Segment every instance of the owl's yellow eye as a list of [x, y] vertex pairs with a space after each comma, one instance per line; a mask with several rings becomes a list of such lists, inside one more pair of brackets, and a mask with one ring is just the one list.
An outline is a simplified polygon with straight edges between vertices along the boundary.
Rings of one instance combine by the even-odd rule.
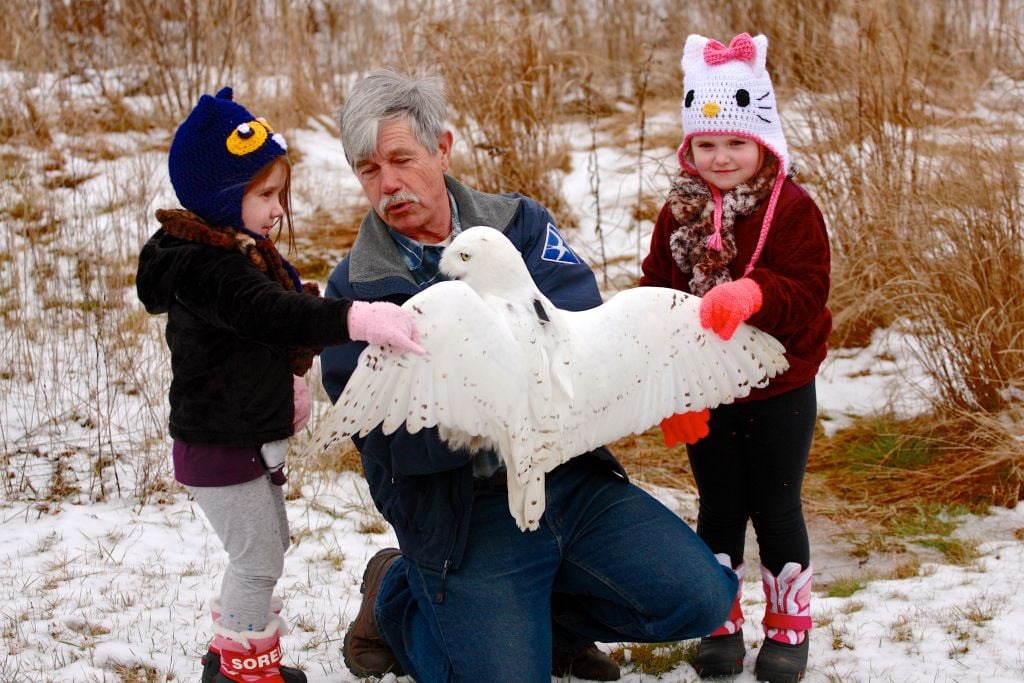
[[243, 156], [260, 148], [268, 138], [268, 128], [258, 120], [245, 123], [239, 124], [232, 132], [226, 140], [226, 145], [229, 152], [237, 156]]
[[470, 255], [462, 251], [459, 255], [462, 261], [466, 261], [470, 260]]
[[274, 133], [274, 130], [270, 124], [269, 124], [265, 118], [261, 117], [257, 117], [257, 121], [263, 125], [266, 130], [270, 133]]

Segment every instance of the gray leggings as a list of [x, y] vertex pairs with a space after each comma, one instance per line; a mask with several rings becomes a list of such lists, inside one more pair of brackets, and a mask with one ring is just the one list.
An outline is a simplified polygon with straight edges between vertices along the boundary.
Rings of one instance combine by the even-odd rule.
[[267, 626], [271, 599], [276, 583], [283, 573], [284, 553], [290, 545], [289, 531], [282, 487], [273, 484], [268, 474], [246, 483], [221, 487], [185, 487], [193, 496], [223, 544], [229, 559], [221, 586], [221, 626], [234, 631], [261, 631]]

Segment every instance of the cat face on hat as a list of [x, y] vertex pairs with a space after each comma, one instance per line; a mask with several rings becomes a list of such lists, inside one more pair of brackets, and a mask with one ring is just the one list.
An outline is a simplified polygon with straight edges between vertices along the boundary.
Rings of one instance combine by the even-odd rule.
[[691, 172], [695, 172], [690, 144], [692, 137], [699, 134], [734, 135], [749, 138], [763, 145], [775, 155], [784, 173], [788, 168], [788, 152], [770, 76], [765, 67], [768, 42], [764, 35], [752, 37], [746, 33], [735, 36], [727, 47], [715, 40], [693, 34], [686, 39], [681, 65], [684, 73], [683, 91], [684, 95], [681, 110], [684, 139], [679, 151], [679, 159], [682, 166]]
[[263, 118], [254, 116], [234, 100], [232, 89], [226, 86], [214, 96], [204, 94], [177, 131], [171, 145], [168, 164], [171, 183], [182, 206], [196, 214], [210, 225], [242, 228], [241, 201], [247, 184], [257, 172], [276, 158], [286, 154], [288, 144]]

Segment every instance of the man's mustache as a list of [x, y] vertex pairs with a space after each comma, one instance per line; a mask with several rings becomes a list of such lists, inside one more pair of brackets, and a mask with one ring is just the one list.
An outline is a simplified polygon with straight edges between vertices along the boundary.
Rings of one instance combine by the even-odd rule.
[[405, 191], [401, 191], [396, 193], [382, 196], [379, 205], [379, 213], [384, 215], [390, 206], [396, 203], [411, 202], [416, 203], [420, 203], [418, 196], [411, 192]]

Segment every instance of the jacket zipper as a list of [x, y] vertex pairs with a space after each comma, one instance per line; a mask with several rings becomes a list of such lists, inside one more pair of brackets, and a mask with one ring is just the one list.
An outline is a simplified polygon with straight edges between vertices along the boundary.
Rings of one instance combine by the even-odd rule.
[[445, 559], [443, 566], [438, 591], [435, 597], [434, 601], [439, 604], [444, 601], [445, 585], [447, 573], [450, 565], [450, 557]]

